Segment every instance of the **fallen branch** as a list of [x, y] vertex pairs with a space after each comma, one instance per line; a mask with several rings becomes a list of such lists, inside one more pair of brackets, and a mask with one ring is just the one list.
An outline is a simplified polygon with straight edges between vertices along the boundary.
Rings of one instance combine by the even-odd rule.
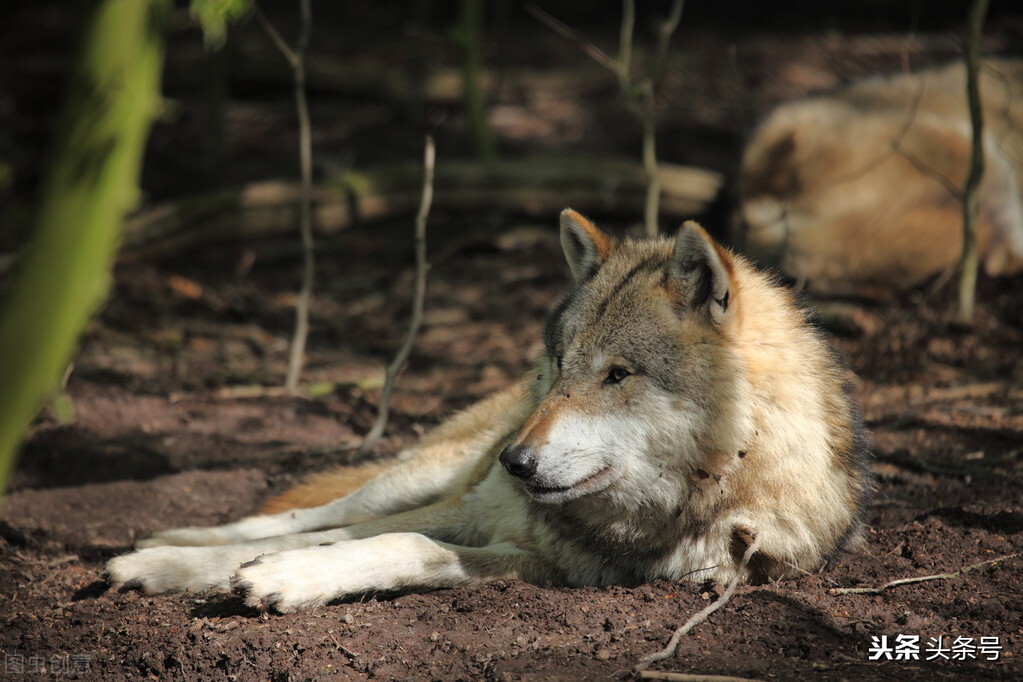
[[[569, 205], [594, 213], [613, 213], [635, 216], [644, 206], [647, 183], [643, 167], [629, 160], [608, 157], [537, 155], [514, 159], [500, 159], [486, 164], [469, 160], [446, 160], [436, 170], [434, 206], [446, 210], [479, 210], [526, 214], [547, 220]], [[265, 180], [236, 189], [222, 190], [150, 208], [128, 220], [119, 257], [122, 262], [167, 257], [219, 241], [244, 240], [287, 234], [293, 230], [299, 190], [297, 183]], [[414, 213], [419, 202], [422, 167], [419, 163], [401, 163], [364, 171], [350, 171], [327, 178], [313, 186], [313, 230], [320, 235], [334, 234], [361, 222], [377, 221]], [[662, 211], [679, 219], [702, 212], [714, 198], [722, 185], [722, 176], [712, 171], [680, 165], [659, 164]]]
[[416, 272], [412, 314], [408, 332], [401, 348], [387, 369], [385, 381], [378, 406], [377, 418], [359, 449], [360, 454], [365, 453], [382, 435], [386, 427], [389, 415], [390, 399], [396, 377], [404, 366], [413, 347], [423, 316], [427, 272], [429, 267], [426, 257], [426, 224], [432, 202], [435, 159], [435, 150], [432, 137], [426, 136], [424, 153], [424, 170], [420, 204], [415, 223], [415, 238]]
[[[554, 31], [573, 42], [597, 63], [616, 74], [622, 70], [620, 62], [608, 55], [577, 31], [557, 19], [542, 9], [534, 3], [530, 2], [526, 4], [526, 9], [535, 17]], [[631, 28], [628, 33], [631, 38]]]
[[879, 594], [889, 588], [904, 585], [936, 580], [948, 580], [957, 578], [963, 574], [985, 566], [1023, 556], [1023, 554], [1017, 553], [962, 567], [954, 572], [893, 580], [879, 587], [855, 588], [831, 588], [828, 593], [835, 595], [852, 594]]
[[[970, 476], [980, 479], [998, 475], [998, 472], [987, 467], [966, 465], [953, 466], [936, 464], [914, 455], [906, 450], [901, 449], [890, 452], [875, 452], [874, 457], [877, 462], [889, 464], [900, 470], [918, 474], [922, 473], [945, 477], [965, 477]], [[915, 419], [913, 423], [918, 423]]]
[[918, 394], [910, 394], [904, 385], [875, 387], [871, 391], [871, 397], [882, 402], [896, 402], [902, 405], [918, 406], [947, 401], [967, 399], [974, 400], [979, 398], [996, 397], [1003, 399], [1007, 397], [1012, 397], [1011, 383], [1007, 381], [993, 381], [991, 382], [978, 382], [956, 386], [946, 387], [930, 387]]
[[760, 546], [760, 539], [756, 536], [747, 548], [738, 566], [735, 574], [729, 582], [723, 594], [715, 601], [689, 619], [685, 624], [676, 629], [668, 644], [661, 650], [643, 657], [635, 667], [634, 671], [641, 674], [651, 664], [665, 659], [674, 655], [682, 638], [703, 622], [730, 599], [739, 583], [745, 578], [745, 572], [750, 560]]
[[743, 678], [731, 676], [692, 674], [663, 671], [655, 671], [643, 670], [638, 674], [641, 679], [667, 680], [673, 682], [757, 682], [757, 680], [750, 678]]

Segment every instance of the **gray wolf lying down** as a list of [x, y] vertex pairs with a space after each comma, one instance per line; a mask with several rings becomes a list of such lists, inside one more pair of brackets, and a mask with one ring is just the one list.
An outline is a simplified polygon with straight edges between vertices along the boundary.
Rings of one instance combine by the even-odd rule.
[[[545, 331], [545, 351], [522, 382], [449, 419], [388, 467], [370, 472], [345, 470], [317, 476], [271, 504], [276, 511], [218, 527], [167, 530], [139, 543], [137, 552], [111, 559], [106, 570], [112, 584], [156, 592], [234, 588], [251, 606], [288, 612], [370, 592], [424, 590], [515, 578], [539, 584], [582, 585], [633, 584], [652, 579], [731, 579], [754, 537], [760, 548], [740, 577], [759, 581], [817, 567], [857, 534], [868, 485], [865, 442], [844, 369], [782, 288], [716, 243], [695, 223], [686, 223], [674, 238], [639, 241], [613, 239], [573, 210], [561, 216], [561, 241], [576, 286], [552, 314]], [[351, 491], [351, 478], [366, 481]]]

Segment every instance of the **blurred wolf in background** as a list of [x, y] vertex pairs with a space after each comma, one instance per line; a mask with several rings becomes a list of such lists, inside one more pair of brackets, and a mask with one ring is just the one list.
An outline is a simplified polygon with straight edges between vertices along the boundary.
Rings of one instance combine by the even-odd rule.
[[[774, 266], [805, 284], [810, 291], [826, 295], [882, 295], [912, 287], [957, 264], [962, 248], [962, 193], [972, 149], [964, 66], [954, 63], [939, 69], [862, 80], [832, 92], [781, 105], [758, 127], [745, 149], [739, 176], [740, 205], [734, 238], [737, 247], [762, 264]], [[978, 245], [985, 271], [991, 276], [1013, 274], [1023, 267], [1023, 61], [989, 60], [982, 64], [980, 79], [984, 124], [985, 171], [979, 193]]]
[[[846, 371], [785, 290], [716, 243], [695, 223], [686, 223], [676, 237], [639, 241], [613, 239], [573, 210], [563, 212], [560, 238], [576, 285], [547, 322], [543, 355], [521, 383], [444, 422], [390, 467], [348, 468], [317, 476], [269, 503], [264, 513], [224, 526], [163, 531], [139, 543], [140, 550], [111, 560], [106, 570], [111, 583], [152, 593], [234, 587], [251, 606], [287, 612], [369, 592], [466, 586], [501, 578], [518, 578], [539, 584], [598, 585], [664, 579], [769, 579], [818, 567], [857, 536], [868, 488], [867, 449]], [[756, 541], [759, 549], [744, 568], [742, 558]]]

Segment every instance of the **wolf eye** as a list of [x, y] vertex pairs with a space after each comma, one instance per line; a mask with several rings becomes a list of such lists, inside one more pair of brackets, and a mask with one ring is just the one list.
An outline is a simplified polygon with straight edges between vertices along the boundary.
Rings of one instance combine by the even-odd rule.
[[562, 369], [562, 355], [561, 357], [560, 355], [556, 357], [556, 366], [559, 373]]
[[628, 370], [620, 366], [613, 366], [604, 381], [604, 385], [614, 384], [618, 384], [628, 376], [631, 374]]

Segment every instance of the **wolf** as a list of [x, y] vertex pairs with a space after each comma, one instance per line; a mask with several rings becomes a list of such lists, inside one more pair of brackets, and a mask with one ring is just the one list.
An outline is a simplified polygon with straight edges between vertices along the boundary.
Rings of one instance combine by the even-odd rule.
[[[272, 502], [268, 512], [219, 527], [167, 530], [138, 543], [138, 551], [110, 560], [106, 573], [112, 585], [152, 592], [234, 588], [251, 607], [289, 612], [369, 593], [431, 590], [514, 578], [542, 585], [636, 584], [653, 579], [742, 580], [762, 581], [816, 568], [857, 537], [870, 484], [865, 438], [845, 367], [784, 290], [689, 221], [671, 238], [636, 241], [612, 237], [572, 209], [562, 212], [560, 239], [575, 285], [546, 324], [543, 353], [522, 381], [444, 422], [390, 467], [322, 474]], [[755, 541], [757, 549], [748, 562], [740, 561]]]
[[[931, 70], [865, 79], [831, 92], [781, 105], [765, 119], [751, 137], [744, 152], [739, 173], [739, 208], [732, 241], [747, 255], [804, 283], [808, 291], [823, 295], [885, 297], [919, 285], [957, 265], [962, 249], [962, 194], [972, 154], [972, 127], [966, 99], [965, 68], [958, 63]], [[1023, 60], [993, 59], [982, 62], [979, 82], [984, 122], [983, 146], [985, 169], [979, 192], [978, 247], [987, 275], [1010, 275], [1023, 269], [1023, 173]]]

